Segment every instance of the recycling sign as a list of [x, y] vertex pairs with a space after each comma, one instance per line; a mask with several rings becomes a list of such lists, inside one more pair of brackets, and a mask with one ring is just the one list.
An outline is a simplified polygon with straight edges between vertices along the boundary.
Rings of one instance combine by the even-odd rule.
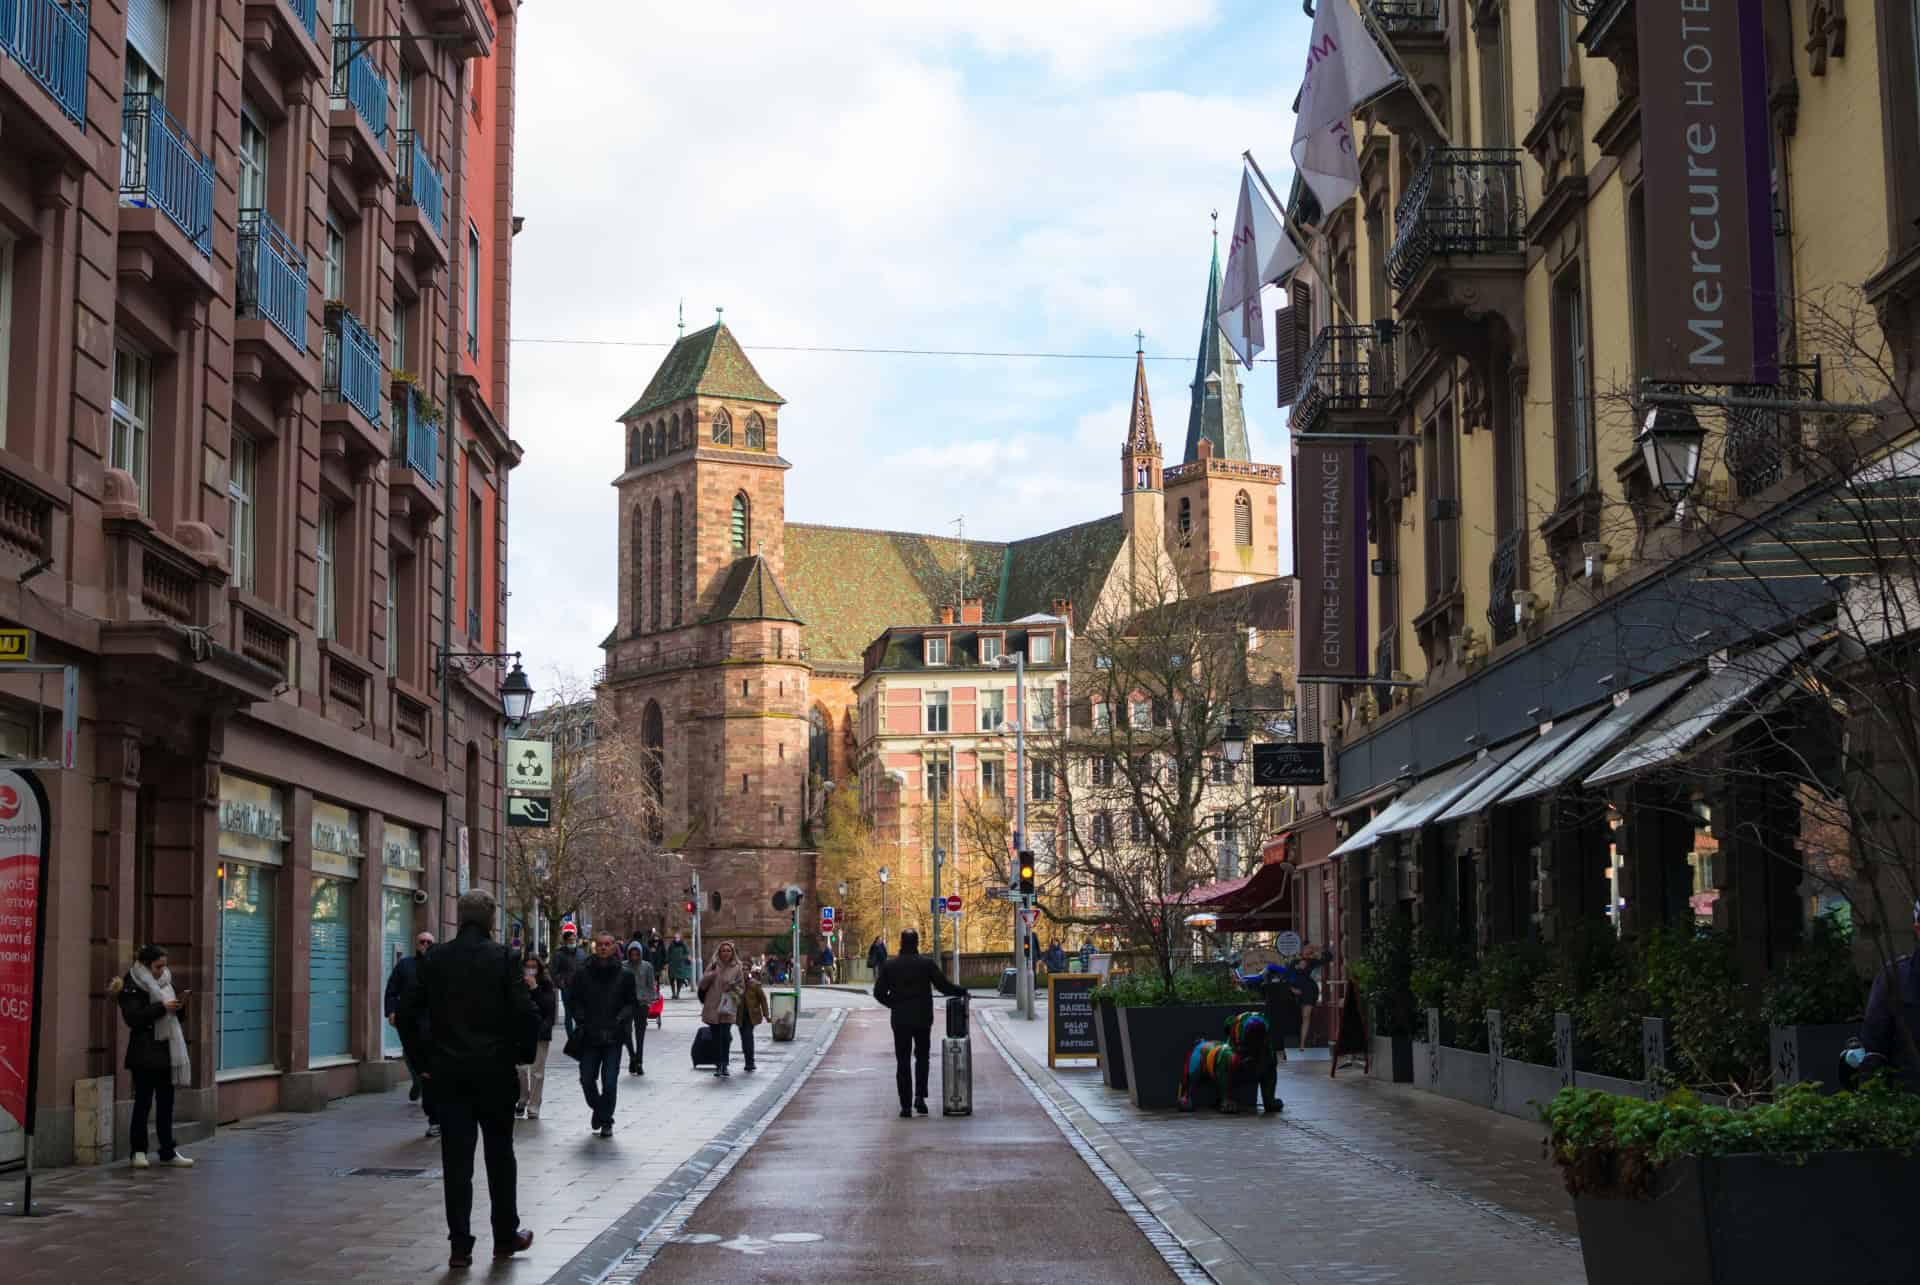
[[508, 743], [507, 764], [508, 789], [516, 793], [542, 793], [550, 791], [552, 784], [552, 746], [549, 740], [510, 739]]

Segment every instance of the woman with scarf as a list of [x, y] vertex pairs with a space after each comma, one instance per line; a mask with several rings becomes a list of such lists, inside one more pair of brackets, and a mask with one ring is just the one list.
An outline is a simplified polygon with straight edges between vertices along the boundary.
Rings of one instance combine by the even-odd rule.
[[728, 1068], [732, 1029], [738, 1021], [746, 984], [746, 970], [743, 962], [738, 959], [733, 942], [723, 940], [698, 985], [698, 994], [703, 1001], [702, 1020], [712, 1031], [717, 1054], [715, 1078], [730, 1078]]
[[133, 1169], [150, 1168], [147, 1127], [150, 1111], [157, 1115], [156, 1126], [160, 1165], [188, 1169], [196, 1162], [177, 1151], [173, 1133], [173, 1111], [176, 1088], [191, 1084], [191, 1066], [181, 1021], [186, 991], [176, 993], [164, 950], [152, 944], [140, 948], [128, 973], [109, 986], [130, 1033], [124, 1065], [132, 1074], [135, 1095], [130, 1134]]

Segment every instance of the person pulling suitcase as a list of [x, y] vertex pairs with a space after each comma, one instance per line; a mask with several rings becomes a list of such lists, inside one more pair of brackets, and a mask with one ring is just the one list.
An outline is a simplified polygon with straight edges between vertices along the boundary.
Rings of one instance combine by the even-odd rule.
[[929, 1114], [926, 1102], [933, 1009], [932, 994], [935, 989], [948, 996], [965, 996], [965, 991], [947, 980], [935, 961], [918, 953], [918, 933], [910, 929], [901, 933], [899, 954], [884, 964], [873, 991], [875, 1000], [890, 1009], [896, 1061], [896, 1076], [901, 1118], [910, 1119], [914, 1113]]

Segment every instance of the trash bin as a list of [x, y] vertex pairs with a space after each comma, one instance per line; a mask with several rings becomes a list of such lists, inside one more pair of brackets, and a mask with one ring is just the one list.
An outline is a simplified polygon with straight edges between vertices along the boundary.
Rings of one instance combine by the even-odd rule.
[[1015, 968], [1009, 967], [1004, 969], [998, 988], [998, 994], [1003, 997], [1010, 997], [1017, 995], [1017, 985], [1018, 973]]
[[774, 1041], [792, 1041], [796, 1036], [798, 1007], [798, 993], [791, 990], [777, 990], [769, 993], [772, 1037]]

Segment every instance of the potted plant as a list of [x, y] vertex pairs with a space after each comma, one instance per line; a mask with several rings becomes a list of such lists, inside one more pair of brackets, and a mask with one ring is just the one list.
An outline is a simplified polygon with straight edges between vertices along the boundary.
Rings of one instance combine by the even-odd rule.
[[1171, 989], [1150, 978], [1115, 992], [1115, 1007], [1126, 1086], [1134, 1105], [1143, 1109], [1160, 1109], [1175, 1106], [1181, 1072], [1196, 1041], [1222, 1038], [1228, 1019], [1259, 1004], [1230, 974], [1181, 970], [1174, 975]]
[[1370, 1006], [1369, 1033], [1376, 1044], [1372, 1060], [1386, 1069], [1393, 1083], [1413, 1082], [1415, 1007], [1412, 991], [1413, 931], [1410, 917], [1401, 911], [1390, 918], [1368, 937], [1363, 955], [1349, 962], [1348, 975], [1359, 988], [1364, 1002]]
[[1854, 964], [1851, 925], [1836, 912], [1828, 912], [1813, 920], [1806, 939], [1779, 971], [1763, 1003], [1762, 1015], [1769, 1025], [1771, 1067], [1776, 1086], [1808, 1081], [1820, 1084], [1828, 1093], [1839, 1090], [1838, 1059], [1847, 1040], [1858, 1033], [1868, 986]]
[[1125, 992], [1135, 984], [1129, 975], [1121, 975], [1098, 987], [1092, 992], [1095, 1014], [1095, 1032], [1100, 1058], [1103, 1081], [1108, 1088], [1125, 1091], [1128, 1087], [1124, 1058], [1121, 1051], [1116, 991]]
[[1920, 1176], [1920, 1097], [1900, 1091], [1883, 1075], [1860, 1091], [1823, 1096], [1814, 1084], [1789, 1085], [1770, 1103], [1743, 1110], [1707, 1105], [1683, 1090], [1657, 1102], [1577, 1088], [1562, 1089], [1541, 1113], [1549, 1129], [1548, 1148], [1574, 1200], [1587, 1276], [1592, 1285], [1719, 1285], [1762, 1280], [1880, 1282], [1909, 1281], [1920, 1255], [1920, 1221], [1911, 1217], [1912, 1193]]

